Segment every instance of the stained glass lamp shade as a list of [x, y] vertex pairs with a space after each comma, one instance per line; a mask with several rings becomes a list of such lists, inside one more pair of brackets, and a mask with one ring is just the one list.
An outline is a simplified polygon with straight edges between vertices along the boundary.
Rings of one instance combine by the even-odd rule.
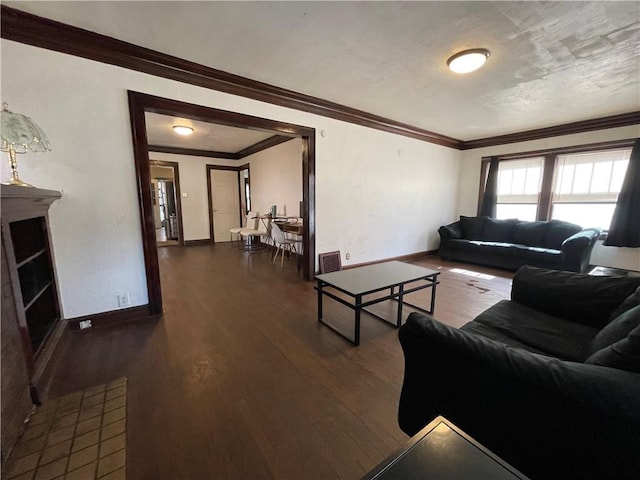
[[43, 152], [51, 150], [50, 144], [46, 135], [38, 125], [28, 117], [21, 114], [11, 112], [8, 108], [8, 104], [5, 102], [0, 113], [1, 121], [0, 135], [1, 139], [0, 150], [8, 152], [11, 171], [11, 179], [5, 184], [24, 186], [32, 186], [21, 180], [18, 175], [16, 154], [30, 152]]

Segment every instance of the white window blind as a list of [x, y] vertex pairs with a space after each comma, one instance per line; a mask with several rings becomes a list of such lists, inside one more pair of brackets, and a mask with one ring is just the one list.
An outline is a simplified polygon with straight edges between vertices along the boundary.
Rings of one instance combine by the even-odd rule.
[[584, 227], [592, 226], [607, 229], [609, 225], [628, 165], [631, 149], [610, 150], [561, 155], [557, 156], [557, 163], [555, 171], [552, 196], [552, 218], [564, 220], [579, 224]]
[[518, 218], [522, 220], [535, 220], [541, 185], [544, 161], [544, 157], [532, 157], [523, 159], [504, 161], [500, 162], [498, 173], [497, 205], [496, 218]]
[[498, 203], [537, 203], [540, 191], [542, 176], [544, 157], [535, 157], [533, 158], [506, 161], [499, 163], [498, 178]]

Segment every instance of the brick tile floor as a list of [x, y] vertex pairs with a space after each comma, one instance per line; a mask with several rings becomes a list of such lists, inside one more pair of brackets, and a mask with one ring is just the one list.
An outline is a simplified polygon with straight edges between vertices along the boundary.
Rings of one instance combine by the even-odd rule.
[[10, 480], [107, 480], [126, 480], [126, 404], [127, 382], [125, 377], [112, 382], [51, 400], [38, 407], [25, 425], [25, 429], [12, 452], [3, 473], [3, 478]]

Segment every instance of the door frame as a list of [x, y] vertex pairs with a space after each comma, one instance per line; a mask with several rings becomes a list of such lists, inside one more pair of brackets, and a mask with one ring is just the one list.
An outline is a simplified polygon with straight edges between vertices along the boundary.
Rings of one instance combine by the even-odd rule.
[[206, 165], [208, 206], [209, 220], [211, 243], [215, 244], [214, 225], [213, 209], [212, 204], [213, 199], [212, 194], [211, 171], [216, 170], [235, 171], [239, 190], [239, 211], [241, 211], [241, 205], [242, 205], [240, 196], [242, 193], [240, 190], [240, 170], [247, 168], [246, 165], [241, 167], [218, 165], [210, 165]]
[[302, 138], [303, 223], [303, 278], [308, 281], [312, 279], [315, 267], [315, 128], [308, 127], [178, 101], [128, 90], [128, 99], [132, 136], [134, 160], [142, 236], [150, 315], [162, 315], [162, 298], [159, 265], [151, 198], [149, 148], [146, 127], [145, 113], [149, 112], [182, 117], [196, 120], [261, 131], [273, 132], [284, 136]]
[[184, 246], [183, 224], [182, 219], [181, 191], [180, 186], [179, 167], [179, 163], [161, 160], [151, 160], [150, 158], [149, 163], [151, 165], [173, 168], [174, 189], [176, 208], [178, 229], [179, 241], [179, 246]]

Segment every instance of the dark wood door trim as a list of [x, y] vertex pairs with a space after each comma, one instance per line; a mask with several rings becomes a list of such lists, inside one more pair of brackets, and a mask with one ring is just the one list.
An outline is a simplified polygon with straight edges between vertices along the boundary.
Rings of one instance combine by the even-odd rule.
[[144, 98], [137, 95], [132, 95], [130, 91], [128, 97], [134, 156], [135, 169], [142, 236], [142, 242], [146, 276], [149, 306], [149, 312], [151, 316], [162, 314], [162, 300], [160, 276], [157, 249], [151, 192], [151, 177], [145, 115], [145, 103]]
[[[239, 173], [240, 168], [235, 166], [211, 165], [207, 164], [206, 167], [206, 174], [207, 192], [208, 204], [209, 224], [209, 228], [211, 243], [215, 243], [214, 226], [214, 219], [212, 202], [213, 200], [212, 194], [211, 171], [214, 170], [218, 170], [235, 171], [238, 179], [239, 179]], [[237, 180], [238, 187], [240, 186], [239, 180]]]
[[179, 239], [179, 244], [184, 247], [184, 241], [182, 213], [181, 194], [179, 170], [179, 163], [175, 162], [155, 160], [150, 160], [151, 165], [170, 167], [173, 169], [174, 175], [175, 195], [177, 214], [177, 219]]
[[[162, 314], [162, 299], [151, 195], [151, 187], [148, 140], [146, 130], [145, 112], [150, 112], [179, 116], [196, 120], [258, 130], [268, 131], [281, 136], [298, 137], [302, 139], [303, 220], [304, 224], [303, 255], [303, 275], [306, 280], [310, 280], [315, 268], [315, 129], [308, 127], [246, 115], [135, 92], [128, 91], [132, 136], [142, 235], [150, 310], [151, 315]], [[244, 166], [230, 167], [236, 170]]]

